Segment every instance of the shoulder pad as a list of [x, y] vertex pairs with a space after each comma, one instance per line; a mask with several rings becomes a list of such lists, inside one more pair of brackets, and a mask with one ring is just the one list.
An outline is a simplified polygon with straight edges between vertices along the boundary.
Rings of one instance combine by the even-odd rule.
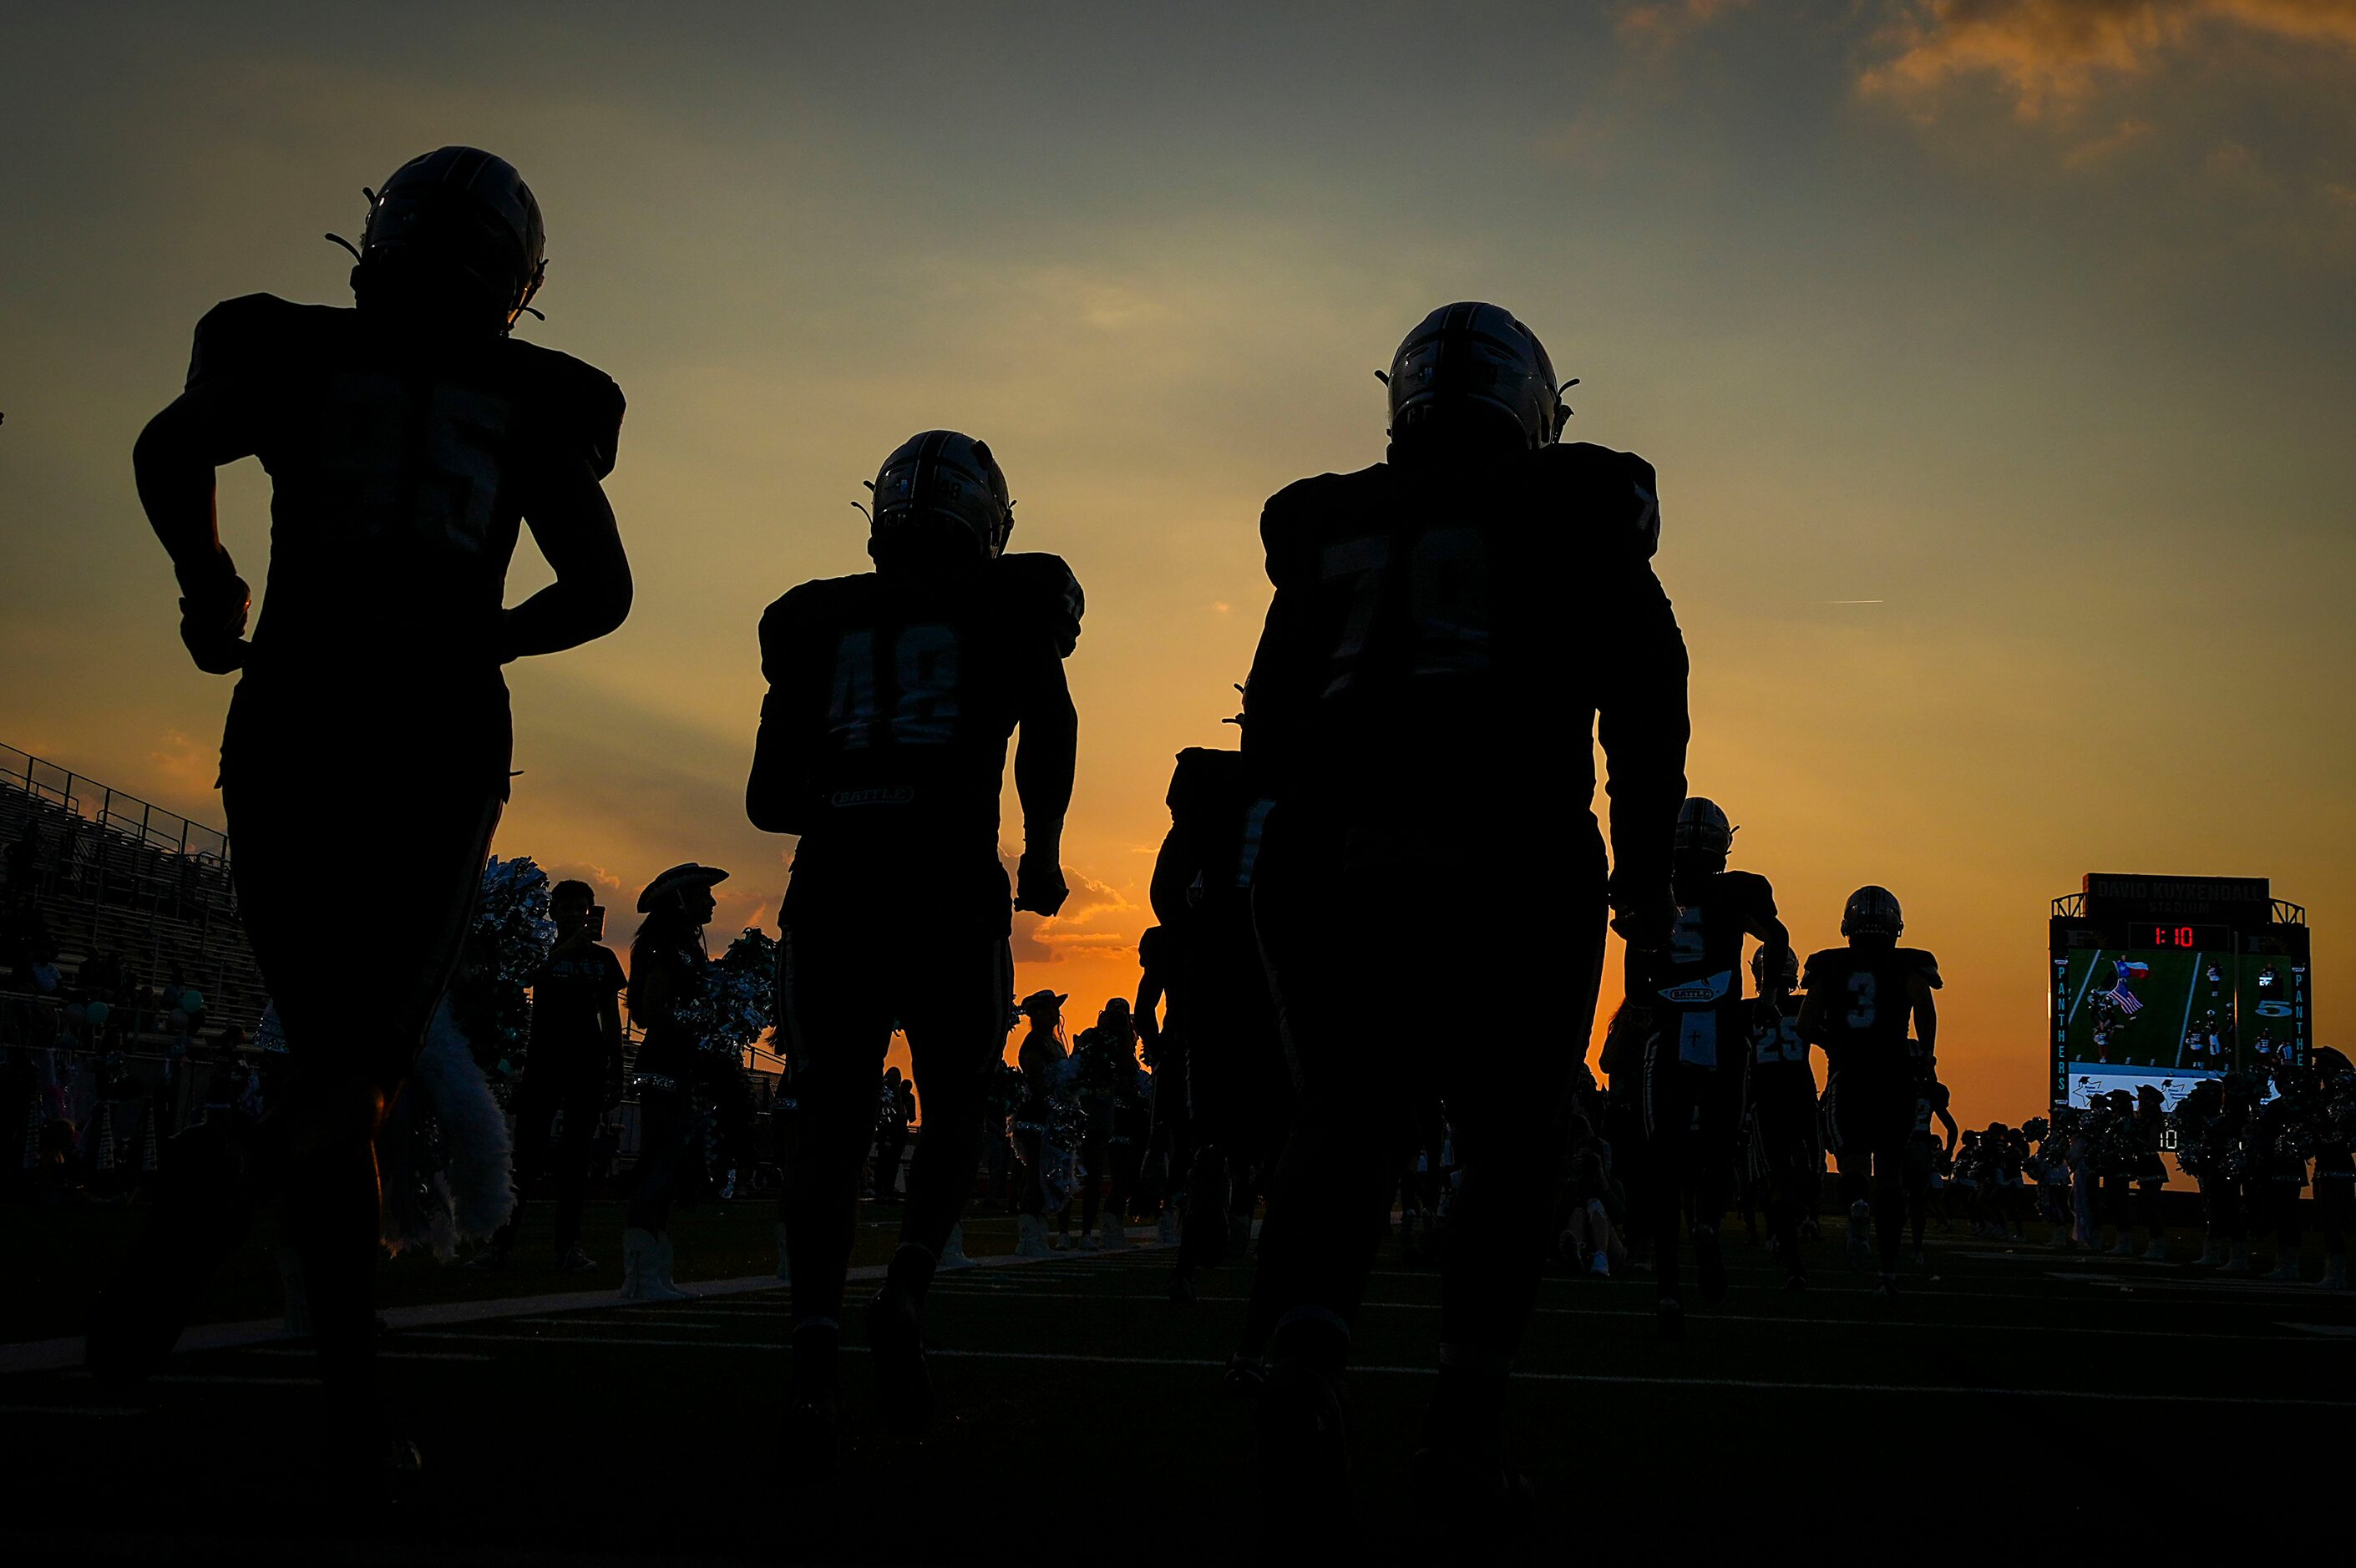
[[1245, 760], [1241, 752], [1212, 748], [1190, 747], [1178, 753], [1167, 795], [1167, 804], [1174, 816], [1212, 805], [1235, 793], [1243, 773]]
[[1849, 956], [1855, 951], [1846, 946], [1816, 951], [1808, 956], [1804, 965], [1801, 984], [1802, 989], [1812, 989], [1815, 976], [1821, 974], [1828, 976], [1846, 966]]
[[578, 450], [586, 457], [597, 479], [604, 480], [615, 468], [626, 400], [616, 382], [604, 372], [570, 355], [519, 339], [503, 339], [503, 349], [522, 367], [549, 436], [562, 449]]
[[1388, 470], [1380, 464], [1345, 474], [1330, 472], [1296, 481], [1271, 496], [1263, 507], [1261, 531], [1263, 546], [1272, 553], [1300, 532], [1314, 532], [1339, 507], [1340, 498], [1352, 490], [1377, 482]]
[[1651, 464], [1636, 454], [1587, 443], [1572, 443], [1544, 449], [1540, 455], [1544, 468], [1569, 489], [1574, 504], [1591, 509], [1600, 538], [1616, 538], [1633, 547], [1637, 560], [1649, 560], [1657, 550], [1660, 521], [1655, 471]]
[[1068, 657], [1076, 646], [1085, 609], [1084, 592], [1070, 566], [1059, 556], [1045, 552], [1014, 552], [999, 557], [995, 569], [1012, 588], [1012, 597], [1021, 614], [1039, 616], [1050, 631], [1060, 656]]
[[187, 386], [222, 381], [269, 371], [283, 363], [300, 340], [312, 315], [332, 313], [334, 307], [299, 305], [269, 293], [255, 293], [220, 303], [208, 311], [197, 325]]
[[760, 624], [760, 639], [765, 651], [776, 641], [808, 623], [825, 615], [830, 606], [855, 592], [851, 585], [872, 579], [872, 574], [862, 576], [812, 580], [796, 586], [771, 603], [764, 612]]
[[1730, 870], [1721, 874], [1733, 880], [1731, 884], [1745, 901], [1772, 913], [1774, 910], [1772, 885], [1764, 875], [1747, 871]]
[[1933, 989], [1942, 988], [1942, 983], [1935, 956], [1926, 950], [1901, 947], [1894, 950], [1894, 955], [1900, 964], [1911, 973], [1922, 976]]

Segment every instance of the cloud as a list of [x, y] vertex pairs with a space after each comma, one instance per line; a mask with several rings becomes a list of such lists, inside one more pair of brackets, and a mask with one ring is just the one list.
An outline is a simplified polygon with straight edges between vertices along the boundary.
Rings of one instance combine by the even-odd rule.
[[1888, 58], [1862, 71], [1859, 86], [1868, 92], [1923, 103], [1959, 79], [1993, 78], [2023, 121], [2068, 116], [2111, 85], [2147, 74], [2201, 48], [2214, 34], [2233, 34], [2356, 50], [2356, 0], [1912, 0], [1882, 38]]
[[[1069, 865], [1064, 870], [1070, 894], [1059, 913], [1052, 919], [1018, 912], [1013, 918], [1012, 943], [1013, 955], [1019, 963], [1056, 963], [1076, 954], [1126, 952], [1138, 939], [1125, 917], [1138, 907], [1116, 889]], [[1017, 873], [1017, 858], [1001, 848], [1000, 856], [1011, 882]], [[1119, 922], [1119, 929], [1090, 928], [1104, 921]]]
[[2127, 119], [2122, 121], [2111, 131], [2079, 144], [2064, 158], [2065, 165], [2074, 169], [2090, 167], [2106, 162], [2121, 151], [2150, 135], [2154, 127], [2147, 120]]
[[1628, 47], [1653, 53], [1667, 52], [1719, 16], [1743, 6], [1749, 0], [1657, 0], [1626, 6], [1615, 17], [1615, 30], [1621, 41]]

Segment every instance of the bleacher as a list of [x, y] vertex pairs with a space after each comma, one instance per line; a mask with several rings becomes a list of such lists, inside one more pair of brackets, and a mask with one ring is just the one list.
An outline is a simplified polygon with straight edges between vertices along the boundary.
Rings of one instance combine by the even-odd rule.
[[13, 748], [0, 746], [0, 850], [15, 847], [28, 829], [38, 829], [39, 848], [27, 862], [11, 854], [8, 883], [0, 888], [12, 910], [29, 894], [56, 945], [59, 983], [56, 997], [41, 997], [9, 954], [0, 954], [0, 997], [12, 1019], [24, 1020], [28, 1007], [45, 1014], [83, 995], [83, 967], [103, 953], [121, 957], [133, 982], [123, 1025], [124, 1044], [133, 1054], [159, 1056], [176, 1039], [162, 988], [177, 965], [182, 982], [205, 998], [203, 1045], [233, 1025], [252, 1035], [268, 998], [239, 918], [230, 871], [230, 844], [224, 834]]

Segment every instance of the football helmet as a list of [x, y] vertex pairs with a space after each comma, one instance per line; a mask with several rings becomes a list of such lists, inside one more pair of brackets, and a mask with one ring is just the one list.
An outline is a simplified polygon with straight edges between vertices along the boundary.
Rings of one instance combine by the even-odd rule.
[[368, 193], [371, 203], [354, 274], [355, 291], [378, 276], [413, 267], [456, 272], [476, 281], [494, 297], [503, 316], [503, 330], [510, 329], [541, 287], [546, 271], [543, 222], [537, 199], [511, 164], [480, 149], [453, 145], [413, 158], [393, 172], [380, 190]]
[[1904, 930], [1900, 902], [1888, 890], [1876, 885], [1869, 885], [1852, 892], [1845, 906], [1839, 933], [1844, 936], [1869, 935], [1895, 939]]
[[1378, 374], [1388, 389], [1390, 436], [1396, 442], [1473, 425], [1509, 421], [1529, 449], [1542, 448], [1556, 442], [1570, 412], [1562, 400], [1549, 357], [1533, 333], [1509, 312], [1491, 304], [1466, 301], [1436, 309], [1401, 342], [1387, 374]]
[[[1780, 991], [1787, 994], [1799, 988], [1800, 965], [1797, 953], [1786, 945], [1782, 951], [1783, 956]], [[1751, 967], [1756, 989], [1762, 994], [1771, 989], [1767, 966], [1772, 949], [1762, 944], [1753, 954]]]
[[881, 565], [948, 557], [989, 561], [1002, 554], [1012, 526], [1012, 501], [1005, 477], [987, 444], [959, 432], [935, 429], [910, 438], [887, 457], [871, 488], [874, 494], [870, 554]]
[[1697, 854], [1722, 859], [1730, 853], [1734, 828], [1723, 810], [1708, 797], [1687, 796], [1681, 805], [1674, 831], [1673, 850], [1681, 856]]

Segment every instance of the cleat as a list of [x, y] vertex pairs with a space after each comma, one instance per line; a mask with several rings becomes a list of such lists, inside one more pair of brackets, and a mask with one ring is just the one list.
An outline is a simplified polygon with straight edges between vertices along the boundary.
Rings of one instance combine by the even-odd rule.
[[1596, 1277], [1610, 1278], [1612, 1273], [1609, 1255], [1603, 1249], [1598, 1249], [1590, 1256], [1588, 1266], [1588, 1272]]
[[1898, 1312], [1900, 1301], [1897, 1276], [1886, 1274], [1881, 1276], [1874, 1296], [1875, 1307], [1885, 1313]]
[[507, 1249], [496, 1243], [481, 1248], [463, 1267], [474, 1272], [496, 1272], [505, 1269], [509, 1260]]
[[1016, 1256], [1034, 1259], [1051, 1256], [1054, 1251], [1044, 1221], [1038, 1215], [1026, 1213], [1018, 1216], [1018, 1238]]
[[1294, 1360], [1280, 1360], [1267, 1370], [1258, 1403], [1259, 1456], [1263, 1487], [1262, 1522], [1264, 1534], [1273, 1541], [1291, 1541], [1309, 1531], [1330, 1540], [1338, 1521], [1350, 1518], [1350, 1460], [1348, 1449], [1346, 1396], [1342, 1383]]
[[2155, 1235], [2142, 1254], [2145, 1261], [2166, 1262], [2169, 1255], [2165, 1239]]
[[832, 1478], [841, 1454], [841, 1413], [838, 1400], [831, 1394], [807, 1393], [789, 1396], [782, 1428], [786, 1463], [784, 1480], [788, 1489], [806, 1489]]
[[1685, 1315], [1681, 1305], [1675, 1297], [1662, 1297], [1656, 1304], [1656, 1336], [1664, 1340], [1681, 1341], [1686, 1338]]
[[2275, 1269], [2264, 1276], [2266, 1281], [2276, 1283], [2299, 1283], [2302, 1277], [2298, 1257], [2295, 1253], [2280, 1261]]
[[934, 1397], [920, 1330], [918, 1305], [903, 1291], [888, 1285], [872, 1298], [867, 1308], [868, 1337], [881, 1409], [886, 1428], [898, 1437], [920, 1436], [929, 1423]]
[[2315, 1285], [2316, 1289], [2333, 1292], [2347, 1292], [2350, 1288], [2347, 1254], [2342, 1253], [2327, 1256], [2322, 1276]]
[[1696, 1225], [1690, 1233], [1696, 1255], [1698, 1292], [1705, 1304], [1716, 1304], [1724, 1300], [1728, 1286], [1726, 1270], [1719, 1238], [1714, 1226]]
[[580, 1244], [576, 1243], [566, 1250], [557, 1262], [556, 1266], [559, 1273], [584, 1273], [594, 1271], [598, 1266], [594, 1259], [591, 1257]]
[[936, 1272], [950, 1272], [969, 1269], [979, 1265], [965, 1253], [962, 1244], [962, 1221], [954, 1224], [936, 1263]]

